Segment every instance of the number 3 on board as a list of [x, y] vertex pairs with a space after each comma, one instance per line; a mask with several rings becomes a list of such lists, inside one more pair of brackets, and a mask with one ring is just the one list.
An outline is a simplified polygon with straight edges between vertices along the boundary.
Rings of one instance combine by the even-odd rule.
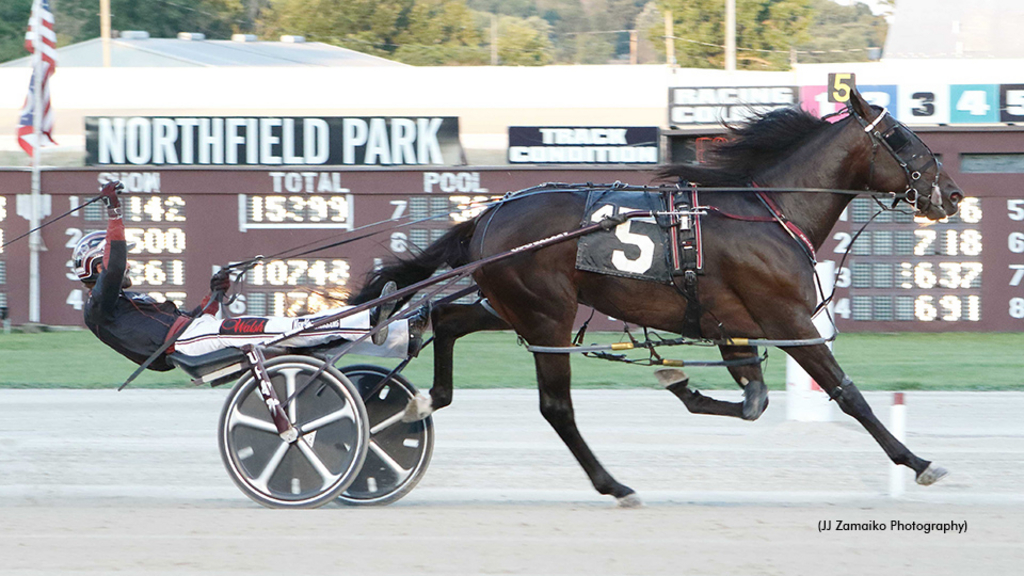
[[855, 74], [851, 73], [830, 73], [828, 79], [829, 90], [828, 95], [829, 102], [840, 103], [844, 104], [849, 101], [852, 90], [855, 88]]

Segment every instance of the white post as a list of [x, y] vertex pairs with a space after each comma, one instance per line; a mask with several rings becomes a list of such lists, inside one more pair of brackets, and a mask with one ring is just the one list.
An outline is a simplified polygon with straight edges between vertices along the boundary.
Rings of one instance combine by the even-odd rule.
[[674, 40], [674, 24], [673, 15], [671, 10], [667, 10], [664, 14], [665, 42], [666, 52], [666, 64], [671, 67], [674, 67], [677, 63], [675, 55]]
[[[904, 403], [904, 394], [901, 392], [895, 392], [892, 402], [889, 429], [895, 438], [902, 443], [905, 443], [906, 435], [906, 407]], [[903, 495], [906, 487], [907, 469], [902, 466], [890, 462], [889, 478], [889, 493], [890, 497], [897, 498]]]
[[726, 9], [725, 30], [726, 34], [725, 51], [725, 71], [736, 71], [736, 7], [735, 0], [726, 0]]
[[[41, 125], [43, 117], [42, 102], [42, 66], [40, 32], [42, 25], [39, 10], [34, 10], [32, 26], [34, 36], [32, 40], [34, 49], [32, 57], [33, 81], [33, 133], [34, 141], [33, 145], [29, 227], [33, 229], [39, 225], [40, 215], [40, 195], [41, 189], [39, 159], [41, 152]], [[29, 262], [29, 322], [40, 322], [40, 294], [39, 253], [42, 247], [40, 230], [31, 233], [29, 240], [30, 257]]]
[[[805, 370], [791, 357], [787, 356], [786, 369], [786, 388], [787, 420], [810, 422], [825, 422], [834, 420], [834, 404]], [[835, 264], [832, 260], [817, 263], [816, 269], [825, 297], [832, 293], [834, 284]], [[830, 337], [834, 335], [834, 328], [830, 319], [833, 307], [830, 302], [827, 312], [822, 310], [814, 319], [814, 324], [822, 337]], [[818, 301], [822, 301], [822, 295], [818, 294]], [[830, 350], [833, 345], [829, 343]]]

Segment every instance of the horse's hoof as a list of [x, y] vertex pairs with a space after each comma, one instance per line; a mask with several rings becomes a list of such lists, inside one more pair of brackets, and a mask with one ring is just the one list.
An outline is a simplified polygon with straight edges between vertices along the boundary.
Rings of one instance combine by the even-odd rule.
[[431, 397], [427, 394], [421, 392], [410, 398], [403, 415], [402, 422], [414, 422], [422, 420], [432, 413], [432, 402]]
[[684, 387], [688, 382], [688, 376], [681, 370], [677, 368], [660, 368], [655, 371], [655, 376], [659, 383], [666, 388], [678, 384], [682, 384]]
[[917, 476], [916, 479], [917, 484], [924, 486], [932, 485], [948, 475], [948, 470], [931, 462], [926, 470]]
[[639, 496], [635, 493], [632, 493], [625, 496], [617, 498], [617, 505], [621, 508], [638, 508], [643, 507], [643, 503]]
[[758, 419], [765, 410], [768, 403], [768, 390], [765, 384], [759, 381], [749, 381], [744, 388], [744, 397], [742, 409], [742, 419], [752, 421]]

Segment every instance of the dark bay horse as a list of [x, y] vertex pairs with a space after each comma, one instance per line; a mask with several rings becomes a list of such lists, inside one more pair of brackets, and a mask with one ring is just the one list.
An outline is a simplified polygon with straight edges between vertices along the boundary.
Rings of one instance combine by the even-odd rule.
[[[927, 148], [910, 130], [853, 92], [847, 116], [830, 123], [795, 108], [771, 111], [731, 130], [731, 140], [718, 148], [708, 164], [669, 166], [659, 174], [709, 187], [817, 188], [904, 193], [919, 214], [935, 220], [954, 214], [963, 194]], [[422, 417], [451, 403], [453, 344], [458, 338], [474, 331], [512, 328], [532, 346], [570, 347], [573, 324], [580, 302], [621, 320], [664, 331], [684, 333], [688, 299], [674, 286], [576, 270], [577, 242], [563, 242], [479, 268], [473, 277], [493, 312], [480, 305], [442, 305], [431, 312], [435, 337], [435, 380], [429, 394], [410, 401], [407, 418]], [[820, 335], [811, 320], [817, 299], [812, 262], [803, 246], [777, 222], [751, 222], [722, 214], [765, 217], [768, 207], [752, 193], [702, 193], [700, 202], [715, 208], [702, 218], [705, 273], [699, 282], [700, 328], [705, 338], [813, 339]], [[385, 281], [396, 280], [402, 287], [427, 278], [442, 265], [458, 266], [581, 226], [587, 193], [567, 191], [512, 197], [470, 221], [458, 225], [416, 257], [392, 263], [375, 272], [353, 303], [371, 300]], [[860, 422], [894, 462], [914, 469], [919, 484], [932, 484], [947, 471], [913, 454], [883, 426], [825, 344], [784, 348], [848, 414]], [[640, 503], [633, 490], [615, 480], [600, 463], [577, 430], [570, 393], [570, 362], [567, 354], [536, 353], [535, 358], [541, 412], [569, 448], [600, 493], [615, 496], [623, 507]], [[658, 375], [692, 412], [756, 419], [768, 404], [760, 363], [728, 368], [745, 393], [743, 403], [710, 399], [691, 389], [680, 371]], [[783, 215], [819, 250], [853, 195], [823, 193], [767, 192]], [[757, 355], [754, 346], [721, 346], [723, 359], [743, 359]]]

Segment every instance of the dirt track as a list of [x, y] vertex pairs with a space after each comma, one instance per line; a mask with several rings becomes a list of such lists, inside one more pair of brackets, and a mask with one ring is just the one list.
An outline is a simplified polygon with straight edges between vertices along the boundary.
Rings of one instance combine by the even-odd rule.
[[[911, 487], [901, 500], [886, 498], [887, 462], [871, 438], [846, 417], [827, 425], [784, 422], [784, 394], [774, 394], [768, 414], [755, 424], [690, 414], [666, 393], [655, 391], [580, 391], [574, 396], [582, 432], [611, 473], [637, 490], [648, 505], [640, 510], [622, 510], [592, 491], [583, 473], [538, 413], [533, 391], [457, 391], [455, 406], [436, 415], [437, 445], [430, 471], [412, 495], [389, 508], [353, 509], [332, 506], [309, 512], [274, 512], [257, 507], [234, 487], [219, 462], [214, 431], [224, 391], [0, 391], [0, 574], [136, 573], [363, 574], [863, 574], [867, 573], [1018, 574], [1024, 557], [1019, 536], [1024, 530], [1022, 393], [909, 393], [909, 446], [919, 454], [948, 466], [953, 474], [936, 487]], [[891, 530], [892, 522], [967, 522], [966, 534]], [[884, 523], [886, 531], [817, 531], [822, 520]], [[887, 415], [887, 395], [871, 394], [869, 400], [884, 421]]]

